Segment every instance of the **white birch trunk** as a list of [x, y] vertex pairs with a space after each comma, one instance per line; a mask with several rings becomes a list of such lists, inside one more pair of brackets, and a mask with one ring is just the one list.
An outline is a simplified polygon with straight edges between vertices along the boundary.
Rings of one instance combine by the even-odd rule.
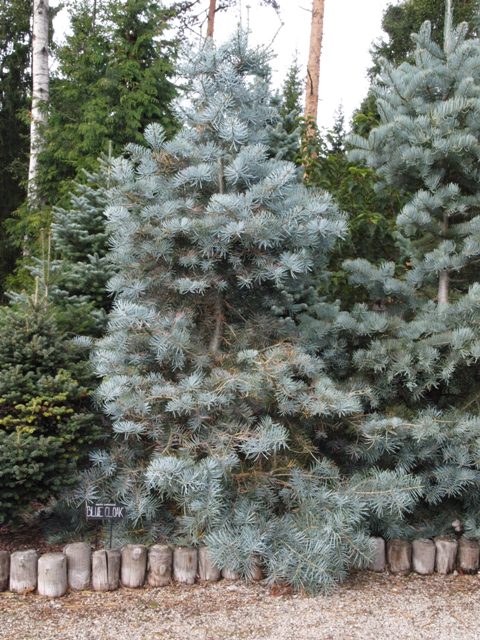
[[28, 179], [28, 199], [30, 207], [36, 206], [41, 198], [38, 190], [38, 160], [43, 140], [42, 129], [47, 121], [47, 107], [49, 100], [49, 63], [48, 48], [49, 22], [49, 0], [33, 0], [33, 29], [32, 52], [32, 97], [30, 139], [30, 155]]

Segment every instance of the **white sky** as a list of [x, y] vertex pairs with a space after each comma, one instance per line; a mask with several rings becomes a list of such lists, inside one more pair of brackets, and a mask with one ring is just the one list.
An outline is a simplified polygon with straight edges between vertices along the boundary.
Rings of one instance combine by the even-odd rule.
[[[330, 127], [333, 122], [335, 112], [339, 105], [343, 105], [347, 124], [354, 109], [358, 108], [368, 89], [367, 69], [371, 66], [370, 48], [374, 40], [380, 37], [382, 15], [388, 5], [396, 0], [325, 0], [324, 30], [320, 76], [320, 97], [317, 123], [321, 126]], [[259, 0], [241, 0], [243, 23], [247, 18], [247, 5], [251, 6], [249, 13], [252, 42], [256, 44], [270, 43], [275, 36], [272, 47], [278, 57], [273, 61], [275, 86], [281, 84], [296, 51], [298, 52], [298, 60], [305, 71], [307, 62], [310, 33], [311, 9], [311, 0], [279, 0], [281, 14], [279, 19], [271, 8], [260, 6]], [[226, 37], [234, 28], [235, 20], [232, 9], [229, 14], [218, 15], [216, 29], [218, 36]]]
[[[318, 122], [320, 126], [330, 127], [336, 110], [341, 103], [345, 112], [347, 124], [354, 109], [358, 107], [368, 88], [366, 72], [371, 63], [369, 50], [373, 41], [381, 35], [381, 20], [384, 9], [396, 0], [326, 0], [325, 9], [324, 31], [320, 78], [320, 97]], [[217, 15], [215, 29], [215, 39], [224, 40], [233, 32], [240, 16], [244, 25], [248, 15], [253, 44], [267, 44], [273, 41], [272, 47], [278, 57], [273, 61], [275, 86], [280, 86], [297, 50], [299, 63], [305, 70], [308, 52], [311, 13], [311, 0], [278, 0], [282, 10], [279, 18], [271, 8], [260, 6], [259, 0], [237, 0], [239, 7]], [[56, 33], [60, 34], [66, 27], [67, 19], [63, 11], [55, 26]], [[57, 6], [61, 0], [51, 0], [51, 6]], [[206, 9], [209, 0], [202, 0]]]

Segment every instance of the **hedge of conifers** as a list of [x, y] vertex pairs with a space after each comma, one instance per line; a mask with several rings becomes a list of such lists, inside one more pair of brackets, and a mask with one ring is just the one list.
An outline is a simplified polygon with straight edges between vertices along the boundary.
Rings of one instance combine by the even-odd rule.
[[[157, 544], [148, 548], [143, 545], [130, 544], [120, 549], [106, 549], [93, 551], [87, 542], [80, 542], [67, 545], [62, 553], [47, 553], [39, 556], [35, 550], [17, 551], [11, 554], [0, 550], [0, 591], [9, 590], [20, 594], [37, 591], [41, 596], [56, 597], [64, 595], [68, 589], [77, 591], [91, 589], [98, 591], [111, 591], [120, 587], [137, 588], [147, 585], [154, 587], [166, 586], [172, 582], [192, 584], [198, 581], [217, 581], [222, 577], [228, 579], [238, 579], [238, 574], [228, 569], [219, 570], [210, 560], [206, 548], [175, 547]], [[478, 541], [461, 538], [438, 537], [434, 539], [417, 539], [412, 542], [398, 539], [386, 542], [381, 538], [372, 538], [373, 556], [369, 569], [378, 572], [389, 570], [394, 574], [407, 574], [413, 571], [422, 575], [451, 573], [456, 570], [461, 573], [476, 573], [479, 569], [480, 547]], [[252, 573], [251, 580], [262, 580], [262, 571], [259, 565]]]

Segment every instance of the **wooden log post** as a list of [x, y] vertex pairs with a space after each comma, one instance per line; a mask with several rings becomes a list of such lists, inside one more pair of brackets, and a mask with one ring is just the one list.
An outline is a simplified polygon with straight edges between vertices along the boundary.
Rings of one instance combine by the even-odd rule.
[[4, 550], [0, 550], [0, 592], [7, 590], [9, 585], [10, 554]]
[[256, 559], [253, 565], [251, 570], [249, 579], [255, 582], [260, 581], [264, 578], [264, 574], [262, 565], [259, 559]]
[[94, 591], [109, 591], [108, 576], [108, 567], [106, 550], [95, 550], [92, 555], [92, 586]]
[[109, 549], [106, 551], [107, 555], [108, 581], [109, 591], [118, 589], [120, 585], [121, 552], [119, 549]]
[[368, 567], [369, 571], [380, 572], [384, 572], [386, 568], [386, 549], [385, 540], [380, 537], [371, 537], [370, 539], [372, 547], [372, 559]]
[[434, 573], [435, 567], [436, 546], [432, 539], [415, 539], [412, 544], [412, 560], [413, 570], [420, 575], [430, 575]]
[[406, 540], [394, 539], [387, 542], [387, 554], [390, 570], [393, 574], [402, 575], [406, 575], [410, 573], [411, 569], [411, 563], [412, 547], [410, 542]]
[[110, 591], [118, 589], [119, 585], [120, 569], [120, 561], [121, 557], [120, 550], [116, 549], [110, 549], [95, 551], [92, 556], [92, 586], [95, 591]]
[[38, 594], [53, 598], [63, 596], [67, 590], [67, 557], [62, 553], [48, 553], [41, 556], [38, 561]]
[[172, 580], [172, 575], [173, 553], [172, 548], [168, 545], [164, 545], [156, 544], [151, 547], [148, 552], [147, 575], [147, 582], [149, 586], [156, 587], [161, 587], [170, 584]]
[[478, 541], [464, 538], [461, 538], [458, 545], [457, 566], [460, 572], [464, 574], [478, 573], [479, 565], [480, 547]]
[[85, 542], [67, 544], [64, 548], [64, 553], [67, 559], [67, 566], [68, 584], [69, 588], [75, 591], [85, 590], [89, 588], [91, 579], [91, 548], [89, 543]]
[[121, 555], [121, 582], [124, 587], [135, 588], [143, 586], [145, 579], [147, 560], [147, 549], [145, 545], [129, 544], [122, 548]]
[[183, 547], [176, 547], [174, 551], [173, 560], [173, 572], [174, 580], [177, 582], [189, 584], [194, 584], [196, 579], [198, 563], [198, 553], [195, 548]]
[[221, 572], [213, 563], [210, 558], [207, 547], [204, 546], [199, 548], [198, 555], [198, 573], [200, 581], [210, 581], [214, 582], [219, 580], [221, 576]]
[[37, 585], [37, 568], [38, 556], [36, 550], [28, 550], [24, 551], [18, 551], [11, 554], [10, 563], [10, 576], [9, 585], [10, 591], [17, 593], [24, 593], [34, 591]]
[[445, 537], [435, 537], [436, 553], [436, 557], [435, 568], [437, 573], [444, 574], [453, 573], [455, 567], [458, 543], [456, 539]]
[[226, 567], [222, 569], [222, 577], [227, 580], [239, 580], [240, 578], [240, 574], [236, 571], [227, 567]]

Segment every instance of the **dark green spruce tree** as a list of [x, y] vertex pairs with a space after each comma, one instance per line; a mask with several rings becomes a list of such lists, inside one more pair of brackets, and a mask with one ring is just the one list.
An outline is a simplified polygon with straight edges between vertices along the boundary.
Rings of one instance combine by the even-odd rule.
[[31, 80], [30, 76], [31, 0], [15, 0], [0, 3], [0, 182], [0, 301], [4, 298], [5, 278], [12, 272], [18, 251], [5, 229], [5, 221], [22, 203], [26, 194], [25, 185], [27, 176], [29, 147], [28, 136], [29, 131], [28, 118], [29, 100]]
[[2, 489], [0, 493], [0, 523], [10, 522], [26, 512], [34, 512], [44, 508], [68, 486], [74, 484], [77, 472], [87, 461], [88, 449], [98, 444], [102, 431], [102, 417], [92, 414], [89, 387], [93, 384], [92, 377], [82, 352], [61, 333], [42, 295], [0, 309], [0, 482]]
[[276, 126], [272, 128], [270, 136], [270, 145], [277, 158], [291, 161], [293, 162], [298, 161], [300, 153], [301, 131], [301, 118], [303, 111], [302, 103], [303, 85], [301, 74], [301, 69], [296, 57], [292, 63], [283, 84], [281, 93], [274, 100], [274, 104], [278, 104], [278, 111], [280, 119]]
[[152, 0], [82, 0], [71, 4], [72, 32], [66, 38], [65, 43], [56, 49], [56, 71], [51, 80], [51, 101], [45, 149], [42, 155], [42, 190], [50, 204], [67, 205], [73, 181], [83, 179], [83, 170], [93, 172], [98, 170], [98, 158], [112, 147], [114, 155], [120, 153], [126, 143], [141, 138], [141, 133], [149, 121], [159, 121], [170, 134], [175, 127], [169, 104], [177, 91], [172, 81], [174, 70], [175, 44], [164, 35], [174, 13]]
[[[270, 106], [268, 54], [263, 50], [250, 50], [245, 35], [239, 34], [218, 49], [207, 40], [185, 65], [184, 72], [190, 85], [190, 101], [181, 105], [182, 130], [168, 143], [159, 124], [146, 127], [146, 146], [130, 145], [128, 158], [114, 162], [115, 185], [107, 212], [112, 246], [111, 258], [117, 273], [109, 283], [116, 296], [106, 336], [96, 344], [93, 361], [97, 374], [103, 378], [97, 397], [113, 424], [114, 443], [110, 449], [92, 453], [92, 466], [73, 496], [79, 501], [95, 498], [122, 500], [128, 507], [124, 535], [145, 535], [154, 540], [161, 535], [188, 544], [207, 544], [218, 567], [229, 567], [247, 576], [260, 561], [270, 582], [287, 581], [297, 588], [328, 589], [352, 567], [368, 561], [369, 539], [365, 524], [368, 512], [400, 514], [414, 502], [415, 491], [408, 473], [386, 471], [344, 479], [331, 459], [323, 457], [320, 447], [326, 427], [363, 412], [362, 401], [371, 392], [357, 382], [338, 385], [326, 374], [324, 357], [296, 326], [295, 317], [302, 309], [294, 300], [314, 293], [311, 274], [325, 269], [332, 246], [346, 232], [346, 221], [327, 193], [305, 188], [295, 164], [269, 157], [268, 130], [278, 121], [278, 112]], [[334, 347], [325, 358], [335, 358]]]

